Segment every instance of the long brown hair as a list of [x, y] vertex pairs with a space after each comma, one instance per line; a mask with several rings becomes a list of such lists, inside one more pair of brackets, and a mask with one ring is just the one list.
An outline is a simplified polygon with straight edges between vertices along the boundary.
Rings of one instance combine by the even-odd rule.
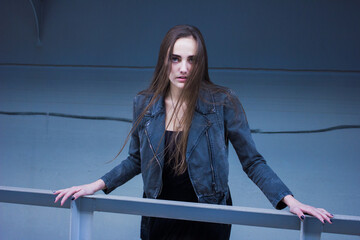
[[[199, 94], [200, 88], [216, 89], [219, 90], [210, 80], [208, 72], [208, 61], [206, 48], [203, 36], [202, 35], [198, 28], [190, 25], [177, 25], [170, 29], [166, 34], [161, 44], [157, 62], [150, 86], [145, 90], [138, 94], [143, 94], [152, 95], [151, 101], [149, 103], [143, 110], [137, 119], [134, 119], [134, 124], [124, 144], [117, 157], [123, 149], [131, 134], [141, 121], [146, 112], [159, 98], [161, 96], [165, 98], [168, 94], [170, 90], [170, 83], [169, 76], [171, 68], [171, 55], [176, 41], [181, 38], [192, 37], [196, 42], [196, 50], [191, 69], [186, 82], [177, 102], [176, 102], [173, 113], [170, 119], [177, 118], [176, 114], [182, 103], [186, 103], [186, 109], [182, 117], [181, 122], [182, 133], [177, 132], [176, 137], [172, 140], [176, 139], [175, 150], [172, 156], [175, 162], [174, 167], [174, 171], [177, 175], [182, 174], [187, 170], [186, 158], [186, 148], [191, 124]], [[164, 130], [163, 138], [165, 133], [165, 128]]]
[[175, 150], [172, 154], [175, 162], [174, 167], [175, 174], [181, 174], [185, 172], [187, 167], [186, 162], [186, 153], [187, 141], [192, 120], [195, 109], [201, 83], [210, 83], [210, 80], [208, 72], [208, 64], [207, 53], [203, 37], [200, 31], [196, 27], [188, 25], [177, 25], [169, 30], [165, 36], [161, 44], [157, 63], [151, 83], [147, 90], [153, 93], [154, 95], [153, 99], [157, 99], [161, 95], [165, 97], [168, 93], [170, 89], [170, 85], [169, 76], [171, 68], [171, 63], [170, 59], [176, 41], [181, 38], [192, 37], [196, 43], [196, 52], [194, 57], [192, 66], [185, 85], [175, 105], [173, 113], [170, 119], [177, 118], [178, 109], [184, 102], [186, 105], [186, 109], [182, 118], [181, 121], [182, 134], [177, 133], [175, 138], [172, 139], [173, 142], [176, 138]]

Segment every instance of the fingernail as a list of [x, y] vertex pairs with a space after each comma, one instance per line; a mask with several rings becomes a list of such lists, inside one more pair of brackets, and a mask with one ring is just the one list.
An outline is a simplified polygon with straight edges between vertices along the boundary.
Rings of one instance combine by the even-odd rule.
[[330, 213], [331, 216], [334, 217], [334, 215]]
[[331, 224], [332, 222], [332, 220], [330, 219]]
[[55, 190], [51, 190], [53, 194], [54, 193], [57, 192]]
[[305, 216], [303, 214], [301, 217], [301, 220], [304, 220], [305, 218]]
[[75, 200], [75, 197], [72, 197], [71, 200]]

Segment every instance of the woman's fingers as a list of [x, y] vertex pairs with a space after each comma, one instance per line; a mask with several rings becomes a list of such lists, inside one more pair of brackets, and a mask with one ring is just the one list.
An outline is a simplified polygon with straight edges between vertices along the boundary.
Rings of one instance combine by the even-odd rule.
[[304, 213], [311, 215], [317, 218], [323, 223], [327, 222], [332, 223], [331, 218], [333, 218], [333, 215], [326, 211], [325, 209], [321, 208], [316, 208], [309, 205], [304, 204], [295, 199], [292, 195], [288, 195], [284, 197], [282, 201], [290, 208], [290, 212], [291, 212], [297, 215], [302, 220], [306, 219], [305, 218]]
[[306, 219], [305, 218], [304, 214], [301, 210], [300, 208], [293, 208], [291, 212], [295, 214], [302, 220]]
[[326, 221], [331, 224], [332, 222], [331, 217], [326, 214], [327, 213], [319, 209], [317, 209], [322, 216], [324, 220], [324, 224], [325, 222]]
[[80, 197], [86, 195], [92, 194], [94, 193], [94, 189], [91, 188], [91, 185], [82, 185], [80, 186], [74, 186], [70, 188], [58, 190], [54, 192], [54, 195], [58, 194], [57, 195], [54, 202], [56, 203], [57, 201], [61, 199], [61, 207], [65, 202], [69, 197], [71, 200], [75, 200]]
[[105, 183], [100, 179], [92, 183], [81, 185], [55, 191], [54, 190], [54, 195], [57, 195], [54, 202], [56, 203], [57, 201], [61, 199], [61, 207], [65, 202], [69, 197], [71, 200], [75, 200], [81, 196], [90, 195], [94, 194], [97, 191], [105, 188]]
[[[310, 206], [306, 206], [306, 209], [305, 207], [304, 212], [317, 218], [323, 223], [327, 223], [324, 221], [326, 221], [331, 224], [332, 222], [330, 218], [331, 216], [331, 214], [326, 211], [327, 210], [312, 207]], [[326, 214], [327, 212], [329, 215], [329, 216]]]
[[67, 192], [64, 196], [61, 201], [61, 207], [65, 202], [65, 201], [77, 191], [76, 189], [71, 189], [71, 190]]
[[331, 224], [332, 222], [331, 217], [332, 219], [332, 215], [325, 210], [326, 209], [317, 208], [316, 209], [323, 218], [324, 220], [324, 224], [325, 222], [325, 220], [329, 223]]
[[319, 212], [320, 211], [327, 216], [330, 220], [331, 222], [331, 218], [335, 217], [332, 215], [334, 214], [329, 213], [329, 212], [322, 208], [318, 208]]
[[60, 190], [55, 192], [55, 194], [58, 194], [57, 197], [56, 197], [54, 202], [56, 203], [57, 201], [63, 197], [66, 193], [66, 188], [65, 190], [61, 190], [60, 192]]
[[58, 194], [64, 190], [65, 189], [61, 189], [59, 190], [53, 191], [53, 194]]
[[321, 212], [316, 209], [312, 207], [310, 208], [305, 212], [317, 218], [323, 223], [325, 223], [323, 214], [319, 213]]
[[79, 191], [74, 194], [73, 193], [73, 197], [74, 199], [72, 200], [75, 200], [82, 196], [87, 195], [84, 189], [80, 189]]
[[291, 212], [295, 214], [302, 220], [306, 219], [304, 213], [311, 215], [315, 217], [321, 221], [323, 224], [326, 221], [331, 224], [332, 223], [331, 219], [333, 216], [332, 214], [328, 213], [325, 209], [319, 208], [317, 208], [310, 206], [302, 204], [299, 205], [290, 209]]
[[77, 192], [81, 190], [80, 189], [79, 187], [72, 187], [70, 188], [64, 189], [56, 191], [54, 194], [58, 194], [54, 201], [55, 203], [59, 200], [61, 199], [61, 207], [69, 197], [73, 195]]

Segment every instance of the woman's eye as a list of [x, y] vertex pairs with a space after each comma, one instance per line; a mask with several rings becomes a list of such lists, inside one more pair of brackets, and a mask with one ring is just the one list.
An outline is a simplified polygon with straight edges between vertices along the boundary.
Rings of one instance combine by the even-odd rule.
[[174, 63], [175, 63], [179, 62], [179, 58], [177, 57], [171, 57], [171, 61]]
[[193, 63], [193, 58], [189, 58], [188, 61], [189, 63]]

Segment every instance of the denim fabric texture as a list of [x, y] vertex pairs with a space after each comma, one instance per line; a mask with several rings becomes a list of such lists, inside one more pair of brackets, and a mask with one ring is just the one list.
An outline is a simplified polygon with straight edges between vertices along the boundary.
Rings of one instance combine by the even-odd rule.
[[[281, 201], [283, 197], [292, 193], [267, 164], [262, 155], [258, 152], [252, 139], [250, 129], [241, 103], [232, 91], [228, 89], [228, 94], [219, 92], [211, 93], [205, 89], [200, 91], [188, 139], [186, 155], [189, 176], [199, 202], [224, 205], [229, 197], [228, 176], [229, 172], [228, 153], [229, 141], [232, 143], [244, 171], [248, 176], [262, 191], [275, 208], [281, 209], [287, 206]], [[164, 164], [164, 148], [165, 112], [164, 98], [160, 97], [147, 112], [131, 136], [128, 157], [101, 178], [105, 183], [107, 188], [103, 191], [107, 194], [119, 186], [125, 183], [136, 175], [141, 173], [144, 185], [144, 193], [147, 198], [158, 198], [162, 188], [162, 171]], [[150, 101], [152, 96], [139, 94], [134, 98], [133, 113], [134, 122]]]

